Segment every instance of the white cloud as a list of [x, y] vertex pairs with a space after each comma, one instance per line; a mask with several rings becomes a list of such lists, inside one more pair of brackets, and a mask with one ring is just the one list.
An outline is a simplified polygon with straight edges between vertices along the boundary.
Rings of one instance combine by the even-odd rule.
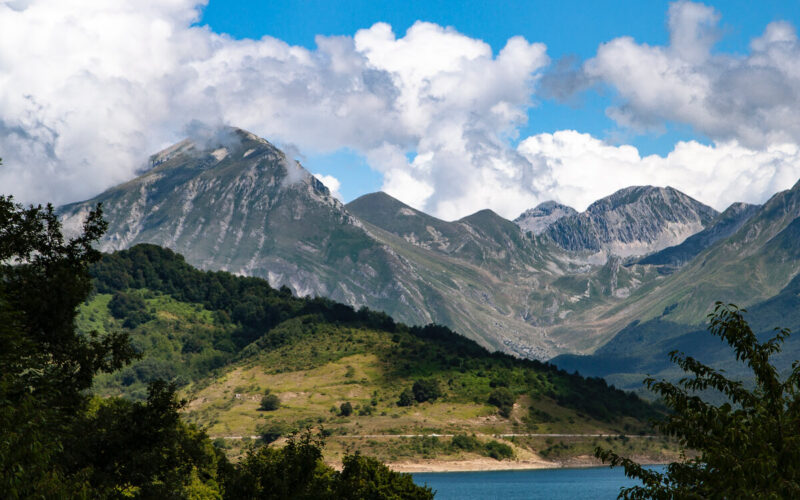
[[609, 115], [622, 125], [641, 129], [658, 128], [666, 121], [685, 123], [714, 140], [723, 141], [733, 140], [752, 148], [762, 148], [775, 144], [800, 142], [800, 122], [797, 118], [797, 111], [800, 107], [800, 46], [794, 27], [783, 21], [769, 23], [762, 36], [751, 41], [749, 53], [742, 55], [721, 53], [711, 50], [718, 38], [720, 14], [713, 9], [702, 4], [681, 1], [670, 5], [668, 17], [670, 43], [667, 47], [638, 44], [630, 37], [617, 38], [601, 45], [595, 57], [584, 63], [583, 70], [588, 79], [609, 84], [618, 92], [619, 104], [609, 109]]
[[335, 177], [331, 175], [325, 175], [317, 173], [313, 173], [314, 177], [316, 178], [324, 184], [335, 198], [342, 200], [342, 197], [339, 191], [341, 186], [341, 182]]
[[[195, 25], [201, 0], [147, 0], [108, 2], [101, 0], [32, 0], [0, 4], [0, 154], [6, 163], [0, 172], [0, 191], [13, 193], [22, 200], [66, 202], [88, 197], [132, 177], [150, 153], [182, 138], [192, 121], [239, 126], [279, 143], [292, 143], [305, 152], [321, 154], [345, 147], [361, 153], [385, 176], [385, 190], [437, 214], [464, 215], [491, 195], [475, 198], [470, 190], [488, 176], [500, 190], [516, 180], [517, 172], [531, 167], [509, 147], [507, 140], [525, 120], [538, 70], [548, 63], [544, 47], [515, 36], [496, 56], [487, 44], [436, 24], [417, 22], [400, 39], [382, 22], [347, 37], [317, 37], [315, 50], [291, 46], [278, 39], [236, 40]], [[500, 168], [494, 155], [495, 150], [507, 167]]]
[[530, 137], [520, 143], [519, 150], [532, 163], [543, 163], [548, 166], [553, 184], [553, 199], [583, 211], [590, 203], [619, 189], [632, 185], [671, 186], [719, 210], [737, 201], [761, 203], [776, 192], [791, 187], [800, 176], [800, 148], [795, 144], [774, 145], [761, 150], [748, 149], [733, 141], [707, 146], [694, 141], [681, 142], [665, 157], [654, 155], [641, 157], [637, 149], [631, 146], [613, 146], [591, 136], [573, 131], [560, 131], [553, 134], [541, 134]]
[[[537, 135], [511, 147], [532, 105], [533, 93], [548, 59], [544, 45], [513, 36], [496, 55], [488, 44], [445, 27], [419, 21], [400, 37], [382, 22], [349, 36], [317, 37], [315, 50], [289, 45], [279, 39], [235, 40], [195, 24], [204, 0], [30, 0], [11, 3], [0, 1], [0, 151], [0, 192], [15, 194], [21, 201], [62, 203], [86, 198], [132, 177], [150, 154], [184, 137], [197, 122], [240, 126], [280, 144], [293, 144], [306, 153], [320, 154], [346, 148], [363, 155], [370, 166], [384, 175], [383, 189], [411, 205], [450, 220], [488, 207], [509, 218], [550, 197], [578, 207], [630, 184], [669, 184], [719, 208], [733, 200], [756, 201], [796, 181], [800, 123], [796, 118], [800, 88], [799, 47], [794, 29], [786, 23], [771, 23], [745, 57], [712, 53], [719, 14], [700, 4], [676, 3], [670, 8], [671, 45], [653, 48], [623, 37], [602, 45], [569, 89], [581, 89], [588, 80], [607, 82], [617, 88], [622, 103], [613, 110], [616, 120], [637, 127], [656, 127], [668, 120], [689, 123], [717, 141], [713, 147], [681, 142], [667, 158], [641, 157], [634, 148], [611, 146], [589, 136], [567, 131]], [[322, 177], [322, 181], [336, 192], [338, 179]]]

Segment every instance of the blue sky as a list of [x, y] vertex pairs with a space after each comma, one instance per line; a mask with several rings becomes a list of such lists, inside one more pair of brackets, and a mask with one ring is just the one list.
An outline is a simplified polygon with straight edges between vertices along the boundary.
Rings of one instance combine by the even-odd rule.
[[[455, 28], [459, 32], [490, 44], [496, 54], [512, 36], [521, 35], [531, 42], [544, 42], [551, 60], [574, 56], [580, 59], [592, 58], [601, 43], [623, 36], [633, 37], [637, 42], [652, 45], [666, 45], [669, 39], [666, 17], [670, 2], [662, 0], [566, 1], [478, 1], [474, 0], [394, 1], [309, 1], [209, 0], [199, 24], [207, 24], [216, 32], [225, 33], [237, 39], [271, 36], [291, 44], [314, 49], [316, 36], [352, 35], [360, 29], [368, 28], [377, 22], [388, 22], [399, 37], [418, 20]], [[666, 121], [658, 131], [642, 132], [622, 129], [606, 115], [605, 109], [615, 100], [614, 90], [606, 89], [585, 92], [565, 103], [538, 97], [529, 112], [527, 125], [519, 129], [519, 137], [565, 129], [574, 129], [614, 143], [627, 143], [636, 146], [642, 155], [669, 153], [677, 141], [690, 139], [709, 144], [709, 138], [685, 124]], [[732, 1], [706, 3], [718, 9], [722, 15], [720, 39], [714, 50], [734, 54], [746, 52], [751, 39], [761, 34], [767, 24], [774, 21], [800, 19], [800, 1]], [[380, 188], [382, 175], [370, 170], [364, 159], [352, 150], [343, 149], [334, 154], [307, 155], [304, 162], [314, 171], [335, 176], [342, 181], [341, 194], [348, 201], [360, 195]]]

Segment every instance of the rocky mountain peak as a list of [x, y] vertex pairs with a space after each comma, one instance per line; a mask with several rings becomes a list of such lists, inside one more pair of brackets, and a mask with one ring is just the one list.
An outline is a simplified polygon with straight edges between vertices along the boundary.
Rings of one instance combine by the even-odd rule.
[[633, 186], [618, 191], [593, 203], [585, 212], [562, 217], [548, 227], [545, 232], [556, 244], [569, 251], [599, 253], [622, 256], [645, 255], [679, 243], [688, 237], [704, 229], [718, 214], [714, 209], [671, 187]]
[[551, 200], [541, 203], [533, 208], [529, 209], [524, 212], [513, 221], [525, 232], [531, 232], [536, 235], [540, 234], [556, 221], [566, 216], [577, 214], [577, 211], [570, 207]]

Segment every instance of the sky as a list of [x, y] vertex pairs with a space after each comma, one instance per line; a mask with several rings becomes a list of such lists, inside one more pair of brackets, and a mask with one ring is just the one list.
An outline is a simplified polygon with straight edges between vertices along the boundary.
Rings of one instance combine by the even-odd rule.
[[583, 211], [592, 201], [633, 184], [670, 185], [721, 211], [734, 201], [760, 203], [800, 179], [800, 44], [797, 37], [800, 2], [573, 1], [375, 1], [69, 0], [0, 0], [0, 191], [26, 203], [65, 203], [87, 199], [142, 172], [150, 155], [187, 136], [196, 124], [240, 126], [275, 143], [301, 162], [345, 202], [380, 189], [421, 210], [451, 221], [487, 207], [509, 218], [550, 198]]

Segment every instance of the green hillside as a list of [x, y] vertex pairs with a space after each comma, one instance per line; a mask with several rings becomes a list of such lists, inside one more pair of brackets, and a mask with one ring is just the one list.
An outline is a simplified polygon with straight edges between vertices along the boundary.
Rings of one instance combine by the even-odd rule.
[[[328, 451], [333, 462], [353, 446], [389, 461], [437, 457], [451, 459], [477, 456], [531, 458], [546, 456], [564, 459], [589, 452], [597, 437], [558, 439], [532, 436], [502, 439], [495, 434], [648, 434], [647, 419], [659, 413], [636, 397], [607, 386], [602, 379], [586, 379], [545, 364], [490, 352], [443, 326], [410, 327], [394, 322], [389, 316], [364, 309], [358, 311], [326, 299], [294, 298], [288, 289], [273, 290], [264, 279], [238, 277], [225, 272], [203, 272], [188, 266], [180, 255], [153, 245], [141, 245], [105, 257], [91, 269], [97, 293], [83, 305], [77, 321], [82, 331], [127, 329], [142, 357], [124, 370], [97, 378], [95, 392], [141, 398], [149, 381], [158, 378], [177, 381], [188, 401], [186, 418], [203, 426], [234, 457], [245, 447], [251, 436], [279, 437], [308, 426], [321, 427], [330, 435]], [[659, 440], [627, 439], [618, 443], [639, 453], [657, 456], [673, 448]], [[268, 391], [280, 401], [278, 409], [260, 412], [261, 400]], [[401, 436], [443, 434], [440, 438]]]

